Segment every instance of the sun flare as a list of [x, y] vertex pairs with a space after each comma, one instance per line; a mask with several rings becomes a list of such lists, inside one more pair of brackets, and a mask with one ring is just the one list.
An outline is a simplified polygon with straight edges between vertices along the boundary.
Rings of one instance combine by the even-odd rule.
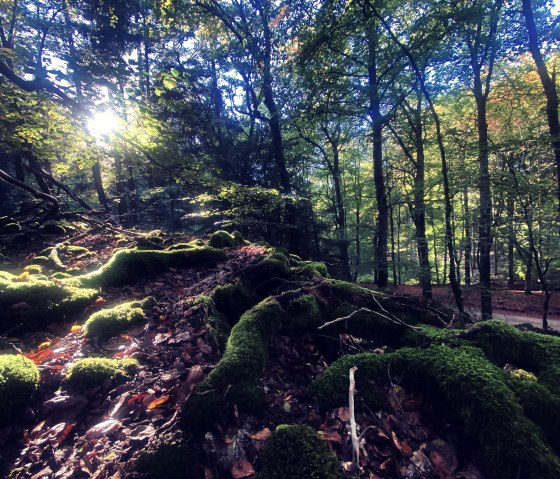
[[104, 138], [119, 130], [119, 119], [117, 115], [110, 110], [103, 110], [95, 113], [91, 119], [87, 123], [89, 133], [96, 138]]

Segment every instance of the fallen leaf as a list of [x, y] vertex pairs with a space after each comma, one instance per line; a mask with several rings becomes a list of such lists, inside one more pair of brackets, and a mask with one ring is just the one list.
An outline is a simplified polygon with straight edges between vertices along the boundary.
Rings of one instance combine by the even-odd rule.
[[341, 442], [341, 437], [339, 433], [335, 431], [320, 431], [319, 434], [320, 438], [323, 440], [331, 442]]
[[78, 334], [82, 331], [82, 327], [78, 325], [73, 325], [70, 330], [72, 334]]
[[255, 474], [255, 471], [252, 465], [245, 459], [241, 459], [234, 464], [231, 469], [231, 474], [234, 479], [246, 478]]
[[133, 405], [142, 403], [145, 397], [146, 397], [146, 393], [139, 393], [141, 394], [136, 394], [127, 400], [128, 405]]
[[24, 272], [18, 275], [14, 278], [17, 281], [26, 281], [28, 280], [30, 275], [28, 271], [24, 271]]
[[138, 350], [138, 348], [137, 346], [133, 346], [123, 351], [118, 352], [114, 354], [114, 358], [123, 358], [128, 357]]
[[113, 419], [110, 419], [99, 423], [88, 430], [85, 435], [86, 439], [97, 439], [103, 436], [109, 435], [117, 430], [122, 426], [120, 422]]
[[50, 340], [47, 340], [40, 344], [39, 344], [38, 348], [39, 352], [41, 350], [47, 349], [52, 344]]
[[153, 409], [163, 404], [169, 400], [169, 396], [166, 395], [152, 401], [151, 401], [147, 407], [149, 410]]
[[57, 446], [58, 446], [68, 438], [68, 437], [74, 428], [75, 424], [76, 423], [68, 423], [64, 428], [57, 440]]
[[46, 349], [32, 353], [29, 353], [25, 356], [36, 364], [40, 364], [52, 356], [53, 356], [54, 352], [50, 349]]
[[406, 441], [400, 441], [396, 435], [394, 431], [392, 431], [392, 435], [393, 443], [402, 454], [407, 457], [411, 456], [413, 453], [413, 451]]
[[107, 302], [107, 300], [106, 300], [102, 297], [98, 297], [95, 301], [96, 304], [103, 304]]
[[265, 441], [271, 436], [271, 432], [270, 429], [265, 427], [265, 428], [255, 433], [256, 434], [249, 435], [249, 438], [259, 441]]

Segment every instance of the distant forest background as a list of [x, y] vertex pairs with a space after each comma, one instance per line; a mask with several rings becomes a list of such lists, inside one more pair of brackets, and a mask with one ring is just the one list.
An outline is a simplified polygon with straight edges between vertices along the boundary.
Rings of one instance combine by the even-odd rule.
[[379, 285], [421, 283], [424, 297], [431, 298], [431, 284], [451, 284], [459, 311], [463, 311], [461, 285], [480, 284], [482, 317], [492, 316], [491, 287], [493, 281], [544, 291], [545, 305], [559, 283], [558, 264], [560, 256], [560, 133], [557, 86], [560, 28], [557, 4], [539, 0], [428, 0], [419, 2], [356, 0], [287, 0], [0, 0], [0, 216], [4, 229], [37, 228], [55, 219], [93, 224], [108, 220], [127, 228], [180, 230], [199, 234], [222, 228], [284, 247], [304, 257], [326, 260], [332, 275]]

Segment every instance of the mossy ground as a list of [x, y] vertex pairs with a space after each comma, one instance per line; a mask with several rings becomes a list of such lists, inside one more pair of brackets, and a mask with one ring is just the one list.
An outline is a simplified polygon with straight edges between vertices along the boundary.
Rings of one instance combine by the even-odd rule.
[[344, 477], [338, 467], [336, 458], [320, 438], [315, 430], [308, 426], [298, 425], [280, 425], [265, 444], [261, 454], [262, 467], [259, 479], [340, 479]]
[[9, 424], [21, 415], [33, 394], [37, 389], [39, 381], [39, 371], [36, 365], [31, 361], [23, 356], [15, 355], [0, 355], [0, 421], [5, 424]]
[[134, 301], [121, 304], [111, 308], [102, 310], [92, 314], [87, 320], [83, 328], [83, 336], [90, 338], [96, 338], [104, 340], [122, 333], [142, 322], [146, 319], [145, 310], [150, 310], [155, 304], [154, 298], [147, 298], [142, 301]]
[[129, 378], [131, 372], [137, 367], [138, 363], [136, 360], [127, 358], [121, 360], [117, 359], [99, 358], [86, 358], [78, 361], [71, 366], [68, 370], [65, 377], [65, 385], [70, 389], [77, 391], [86, 391], [96, 387], [101, 386], [105, 383], [116, 379], [121, 380]]

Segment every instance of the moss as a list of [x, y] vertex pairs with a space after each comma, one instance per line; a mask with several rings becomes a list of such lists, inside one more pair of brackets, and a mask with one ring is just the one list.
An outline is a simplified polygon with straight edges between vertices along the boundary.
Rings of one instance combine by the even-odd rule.
[[[404, 326], [394, 322], [374, 313], [366, 311], [357, 311], [357, 308], [350, 304], [346, 303], [329, 312], [329, 319], [333, 320], [337, 318], [346, 317], [352, 315], [347, 321], [336, 322], [324, 330], [326, 333], [348, 333], [354, 336], [370, 340], [377, 346], [399, 346], [410, 341], [419, 339], [421, 337], [414, 333]], [[415, 337], [407, 340], [407, 333]]]
[[50, 263], [50, 259], [48, 257], [44, 256], [37, 256], [33, 258], [33, 261], [38, 264], [48, 265]]
[[87, 320], [83, 328], [83, 336], [90, 338], [107, 339], [122, 333], [147, 319], [144, 310], [153, 307], [155, 300], [151, 297], [141, 301], [134, 301], [121, 304], [109, 309], [105, 309], [92, 314]]
[[243, 269], [240, 273], [241, 280], [250, 288], [254, 290], [262, 296], [270, 293], [271, 289], [276, 286], [276, 281], [285, 279], [290, 276], [290, 268], [286, 259], [283, 255], [281, 259], [270, 256]]
[[479, 462], [489, 477], [504, 479], [520, 477], [535, 479], [551, 479], [560, 476], [560, 460], [543, 440], [538, 427], [526, 417], [514, 393], [508, 386], [508, 375], [504, 371], [490, 363], [478, 348], [467, 346], [456, 348], [438, 345], [423, 349], [402, 348], [396, 352], [382, 355], [364, 354], [343, 357], [332, 365], [313, 385], [313, 392], [324, 407], [343, 404], [346, 399], [348, 370], [354, 365], [358, 367], [356, 380], [366, 401], [375, 402], [373, 384], [387, 381], [387, 370], [391, 371], [391, 376], [401, 375], [406, 387], [422, 391], [429, 401], [436, 406], [450, 422], [462, 428], [465, 434], [479, 446]]
[[236, 245], [247, 245], [251, 244], [250, 242], [245, 239], [241, 232], [237, 231], [234, 231], [232, 235]]
[[24, 271], [26, 271], [32, 274], [38, 274], [42, 273], [43, 269], [41, 265], [35, 264], [30, 264], [32, 265], [27, 265], [24, 269]]
[[188, 249], [172, 251], [139, 250], [135, 249], [117, 251], [107, 263], [97, 270], [88, 274], [78, 277], [79, 281], [84, 285], [100, 287], [113, 286], [120, 286], [132, 283], [142, 278], [153, 276], [167, 271], [171, 268], [186, 268], [205, 265], [210, 267], [228, 258], [224, 252], [207, 246], [202, 247], [193, 247]]
[[40, 227], [40, 231], [41, 231], [46, 234], [53, 235], [64, 235], [67, 233], [66, 229], [62, 226], [54, 222], [49, 222], [44, 223], [44, 225]]
[[234, 384], [226, 391], [225, 398], [225, 405], [233, 414], [235, 406], [238, 412], [249, 414], [258, 414], [262, 412], [264, 405], [264, 396], [263, 392], [254, 381], [247, 381]]
[[37, 390], [39, 379], [39, 371], [36, 365], [28, 359], [19, 355], [0, 355], [0, 419], [4, 424], [10, 423], [20, 415], [24, 410], [34, 392]]
[[0, 315], [3, 321], [3, 327], [8, 328], [19, 323], [23, 324], [24, 329], [35, 327], [38, 322], [45, 323], [64, 320], [71, 315], [80, 312], [95, 299], [98, 294], [96, 290], [77, 287], [73, 285], [63, 284], [30, 275], [23, 281], [18, 281], [16, 276], [5, 273], [0, 276]]
[[308, 426], [300, 425], [280, 425], [267, 441], [264, 446], [261, 454], [262, 468], [258, 479], [341, 479], [343, 476], [338, 466], [336, 458], [324, 442], [319, 437], [315, 430]]
[[51, 278], [59, 280], [62, 280], [73, 277], [69, 274], [64, 272], [57, 272], [53, 274], [52, 273]]
[[325, 278], [329, 277], [327, 268], [325, 264], [321, 262], [304, 262], [299, 264], [299, 271], [304, 277], [315, 278], [320, 277]]
[[168, 246], [165, 250], [166, 251], [172, 251], [186, 249], [192, 248], [193, 245], [189, 243], [179, 243]]
[[65, 382], [69, 389], [79, 391], [83, 391], [100, 386], [107, 381], [118, 379], [122, 380], [130, 378], [130, 374], [138, 365], [137, 361], [129, 358], [120, 360], [119, 359], [97, 358], [86, 358], [78, 361], [71, 366], [68, 370], [65, 377]]
[[231, 283], [215, 288], [212, 293], [212, 297], [217, 311], [225, 315], [231, 325], [235, 324], [243, 313], [249, 309], [257, 303], [257, 297], [251, 291], [241, 284], [235, 283]]
[[510, 381], [510, 386], [516, 395], [527, 417], [541, 427], [548, 441], [557, 452], [560, 453], [560, 397], [552, 393], [544, 386], [531, 379], [516, 378], [515, 375]]
[[237, 243], [235, 239], [232, 235], [225, 231], [221, 230], [215, 232], [211, 235], [208, 245], [216, 248], [220, 248], [231, 247], [236, 246]]
[[278, 302], [285, 308], [286, 316], [282, 323], [282, 333], [288, 333], [296, 331], [303, 331], [319, 324], [322, 317], [319, 304], [315, 296], [296, 292], [285, 292], [277, 298]]
[[20, 224], [16, 222], [12, 222], [2, 226], [0, 229], [0, 232], [4, 234], [11, 234], [15, 233], [20, 232], [22, 228]]
[[79, 258], [83, 258], [84, 257], [89, 256], [92, 254], [90, 250], [88, 248], [80, 246], [70, 245], [68, 245], [64, 247], [64, 251], [69, 254], [75, 256]]
[[228, 385], [245, 381], [253, 381], [261, 375], [264, 365], [266, 354], [266, 348], [265, 344], [269, 337], [280, 329], [285, 313], [275, 299], [269, 298], [242, 315], [238, 323], [234, 326], [228, 339], [226, 350], [221, 360], [203, 383], [205, 389], [225, 389]]
[[192, 467], [193, 459], [189, 448], [184, 445], [177, 445], [163, 444], [154, 450], [143, 453], [139, 458], [136, 464], [135, 469], [149, 479], [189, 479], [195, 477], [192, 471]]

